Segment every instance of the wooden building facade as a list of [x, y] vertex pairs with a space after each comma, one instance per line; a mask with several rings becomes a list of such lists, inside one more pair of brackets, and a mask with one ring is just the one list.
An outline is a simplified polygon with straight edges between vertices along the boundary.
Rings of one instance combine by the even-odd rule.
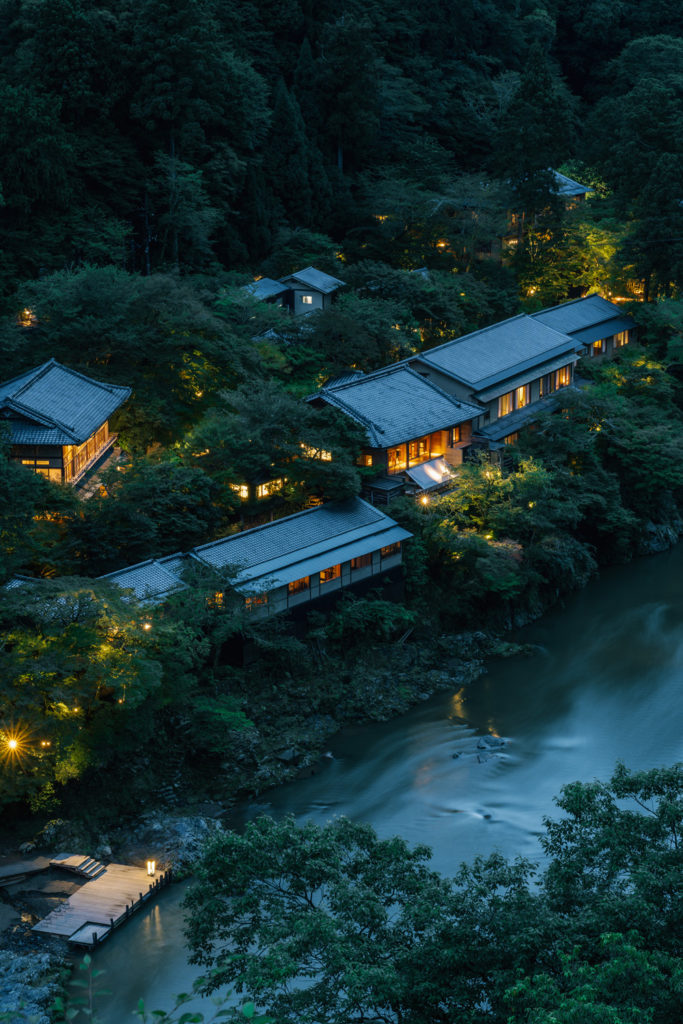
[[87, 471], [99, 462], [113, 446], [117, 437], [109, 429], [109, 418], [130, 395], [130, 388], [99, 382], [51, 360], [45, 364], [0, 385], [0, 422], [7, 431], [11, 457], [32, 472], [40, 474], [57, 483], [77, 484]]

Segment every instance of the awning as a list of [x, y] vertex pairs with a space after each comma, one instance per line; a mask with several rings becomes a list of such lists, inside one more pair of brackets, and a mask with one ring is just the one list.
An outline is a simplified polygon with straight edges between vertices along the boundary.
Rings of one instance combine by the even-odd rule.
[[442, 456], [406, 470], [405, 474], [423, 491], [433, 490], [450, 481], [452, 477], [451, 467]]
[[624, 331], [635, 328], [637, 323], [629, 316], [623, 316], [605, 321], [600, 324], [591, 326], [582, 330], [572, 332], [572, 336], [584, 345], [589, 345], [599, 340], [609, 338], [615, 334]]

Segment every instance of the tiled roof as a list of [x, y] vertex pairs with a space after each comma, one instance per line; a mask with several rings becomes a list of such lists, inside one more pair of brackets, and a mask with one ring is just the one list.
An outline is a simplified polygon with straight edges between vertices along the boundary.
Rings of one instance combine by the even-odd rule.
[[99, 382], [50, 360], [49, 362], [0, 385], [0, 414], [10, 427], [10, 440], [16, 444], [65, 444], [82, 443], [109, 418], [130, 395], [131, 388]]
[[161, 559], [152, 559], [100, 577], [100, 579], [114, 583], [123, 589], [132, 589], [140, 601], [160, 599], [178, 590], [183, 589], [185, 585], [182, 579], [182, 569], [187, 563], [187, 555], [177, 554]]
[[497, 419], [490, 425], [477, 430], [476, 435], [492, 441], [500, 441], [505, 437], [520, 430], [537, 419], [543, 413], [555, 409], [562, 401], [563, 396], [569, 391], [575, 391], [573, 387], [560, 389], [561, 390], [538, 400], [501, 418]]
[[294, 273], [284, 279], [287, 282], [292, 281], [296, 282], [304, 286], [326, 294], [334, 291], [346, 283], [311, 266]]
[[227, 569], [234, 574], [234, 582], [241, 589], [264, 589], [297, 579], [317, 570], [313, 567], [325, 568], [411, 536], [386, 515], [360, 498], [353, 498], [344, 502], [332, 503], [304, 511], [196, 548], [191, 552], [195, 558], [216, 569]]
[[[582, 333], [592, 328], [599, 328], [610, 325], [610, 330], [606, 333], [612, 333], [635, 326], [635, 322], [616, 305], [596, 294], [586, 296], [545, 309], [531, 315], [536, 320], [559, 331], [577, 336], [586, 343]], [[626, 322], [626, 327], [616, 326], [612, 331], [610, 321]]]
[[583, 195], [591, 191], [591, 187], [583, 185], [565, 175], [555, 170], [552, 171], [555, 180], [556, 186], [555, 190], [558, 195], [568, 197]]
[[288, 286], [276, 280], [265, 277], [243, 286], [242, 290], [248, 293], [257, 299], [264, 300], [275, 297], [284, 293], [288, 290]]
[[310, 397], [309, 401], [322, 400], [338, 408], [365, 427], [372, 447], [383, 448], [422, 436], [434, 431], [454, 426], [480, 415], [481, 408], [457, 400], [404, 364], [399, 364], [341, 384], [330, 383]]
[[571, 356], [578, 348], [576, 340], [524, 314], [511, 318], [421, 353], [415, 360], [437, 369], [479, 391], [563, 355]]

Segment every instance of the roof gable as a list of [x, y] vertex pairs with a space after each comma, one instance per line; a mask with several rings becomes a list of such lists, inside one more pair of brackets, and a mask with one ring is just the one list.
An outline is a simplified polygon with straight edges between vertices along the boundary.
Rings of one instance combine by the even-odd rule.
[[[46, 433], [45, 443], [66, 444], [83, 442], [109, 418], [130, 395], [130, 388], [97, 381], [58, 363], [53, 359], [42, 365], [0, 385], [0, 408], [16, 413], [25, 420], [40, 424]], [[14, 443], [22, 443], [21, 425], [10, 417]], [[48, 436], [54, 430], [54, 437]]]
[[479, 407], [457, 400], [404, 364], [400, 364], [343, 383], [329, 383], [318, 392], [310, 397], [309, 401], [321, 399], [346, 413], [366, 428], [371, 446], [381, 448], [396, 444], [462, 423], [479, 415], [482, 411]]
[[568, 198], [580, 195], [584, 195], [593, 190], [588, 186], [584, 185], [553, 169], [552, 173], [555, 181], [555, 192], [559, 195]]

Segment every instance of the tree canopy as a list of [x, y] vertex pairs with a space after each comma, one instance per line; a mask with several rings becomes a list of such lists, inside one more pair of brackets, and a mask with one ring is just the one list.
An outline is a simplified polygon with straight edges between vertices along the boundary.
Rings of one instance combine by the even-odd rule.
[[188, 938], [194, 961], [209, 969], [202, 988], [211, 992], [228, 983], [281, 1023], [308, 1021], [324, 1024], [395, 1020], [415, 1024], [457, 1020], [477, 1024], [525, 1019], [539, 1024], [610, 1021], [616, 1024], [671, 1024], [677, 1018], [682, 974], [678, 897], [683, 869], [679, 835], [683, 820], [683, 769], [679, 766], [632, 773], [619, 764], [609, 782], [569, 783], [557, 799], [560, 817], [546, 820], [541, 841], [546, 859], [537, 867], [523, 860], [508, 862], [497, 854], [460, 867], [451, 879], [430, 870], [428, 848], [411, 848], [399, 838], [380, 840], [370, 827], [340, 817], [322, 826], [261, 818], [247, 825], [242, 835], [227, 831], [208, 842], [195, 884], [186, 898]]

